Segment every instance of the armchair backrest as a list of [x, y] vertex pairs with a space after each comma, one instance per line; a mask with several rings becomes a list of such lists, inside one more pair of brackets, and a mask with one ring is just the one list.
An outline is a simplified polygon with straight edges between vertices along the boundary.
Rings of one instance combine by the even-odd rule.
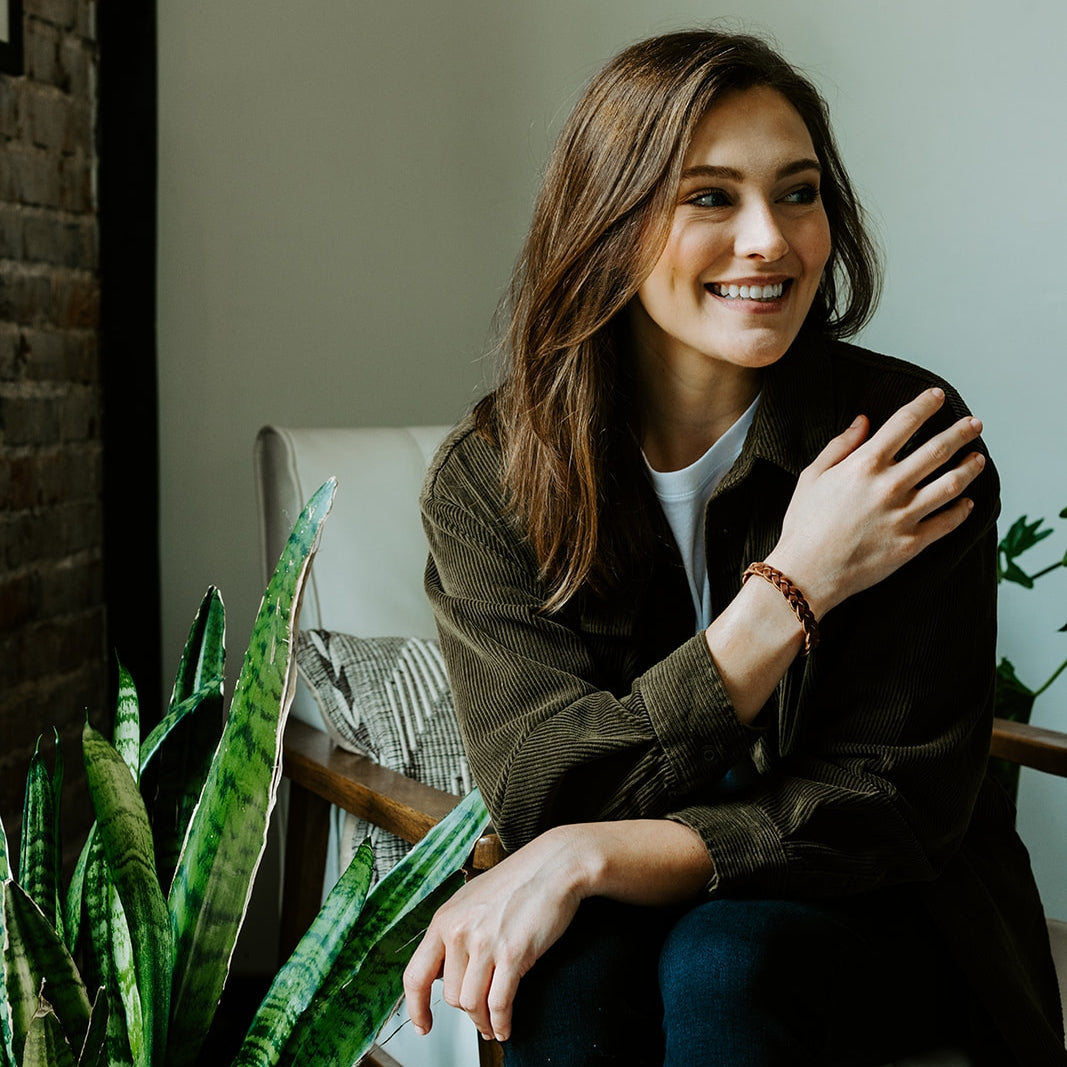
[[[300, 617], [301, 629], [324, 628], [364, 636], [409, 635], [435, 637], [433, 617], [421, 586], [427, 551], [418, 510], [418, 496], [428, 462], [449, 428], [443, 426], [357, 429], [314, 429], [265, 426], [257, 435], [254, 451], [264, 577], [268, 576], [305, 501], [329, 476], [338, 478], [337, 494], [306, 589]], [[322, 722], [308, 692], [300, 685], [292, 710], [297, 717], [316, 724]]]

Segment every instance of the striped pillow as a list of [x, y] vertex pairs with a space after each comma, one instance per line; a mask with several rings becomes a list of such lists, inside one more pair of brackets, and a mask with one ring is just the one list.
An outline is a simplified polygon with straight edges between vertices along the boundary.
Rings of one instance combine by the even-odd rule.
[[[436, 641], [412, 637], [362, 637], [322, 630], [300, 632], [297, 644], [297, 667], [315, 697], [330, 735], [341, 748], [365, 755], [406, 776], [451, 793], [464, 796], [472, 787], [441, 652]], [[341, 844], [341, 871], [366, 835], [375, 847], [375, 871], [380, 877], [411, 848], [406, 842], [349, 815]]]

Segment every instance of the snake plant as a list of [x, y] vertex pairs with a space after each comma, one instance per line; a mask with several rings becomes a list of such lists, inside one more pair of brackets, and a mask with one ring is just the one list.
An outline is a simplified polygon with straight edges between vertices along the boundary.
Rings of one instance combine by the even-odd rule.
[[[142, 743], [138, 695], [131, 676], [122, 668], [111, 740], [87, 723], [82, 737], [87, 779], [97, 818], [64, 893], [59, 875], [59, 822], [63, 767], [58, 746], [52, 769], [38, 746], [27, 775], [21, 846], [15, 867], [0, 823], [0, 1067], [184, 1067], [215, 1058], [203, 1044], [221, 996], [262, 853], [281, 775], [281, 737], [295, 682], [293, 655], [301, 594], [335, 490], [332, 480], [316, 491], [298, 520], [264, 596], [228, 713], [223, 723], [224, 611], [217, 589], [209, 589], [189, 633], [167, 712]], [[361, 848], [261, 1004], [233, 1067], [350, 1065], [362, 1059], [401, 996], [400, 974], [432, 912], [463, 880], [457, 871], [489, 820], [480, 796], [475, 790], [370, 892], [370, 846]]]

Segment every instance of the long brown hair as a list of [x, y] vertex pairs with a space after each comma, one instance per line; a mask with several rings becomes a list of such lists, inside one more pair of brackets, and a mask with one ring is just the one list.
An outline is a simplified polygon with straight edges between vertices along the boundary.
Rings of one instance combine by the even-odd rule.
[[557, 610], [584, 587], [603, 593], [616, 587], [647, 549], [650, 525], [642, 510], [628, 353], [620, 315], [652, 269], [668, 234], [682, 162], [695, 126], [722, 93], [762, 86], [776, 89], [795, 107], [805, 122], [823, 171], [820, 187], [832, 239], [832, 252], [804, 327], [838, 338], [855, 333], [872, 314], [881, 285], [878, 259], [831, 132], [826, 105], [814, 85], [759, 38], [698, 29], [648, 39], [623, 51], [592, 79], [561, 132], [548, 165], [526, 242], [509, 290], [504, 381], [475, 408], [477, 426], [502, 446], [505, 481], [510, 503], [524, 525], [548, 587], [545, 610]]

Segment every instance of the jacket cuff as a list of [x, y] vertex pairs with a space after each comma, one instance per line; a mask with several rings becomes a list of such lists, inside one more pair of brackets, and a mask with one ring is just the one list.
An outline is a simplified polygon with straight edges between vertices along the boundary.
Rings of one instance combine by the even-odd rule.
[[717, 783], [737, 761], [749, 751], [762, 732], [744, 724], [739, 720], [727, 694], [703, 634], [699, 633], [642, 675], [633, 685], [648, 714], [653, 731], [664, 752], [679, 795]]

